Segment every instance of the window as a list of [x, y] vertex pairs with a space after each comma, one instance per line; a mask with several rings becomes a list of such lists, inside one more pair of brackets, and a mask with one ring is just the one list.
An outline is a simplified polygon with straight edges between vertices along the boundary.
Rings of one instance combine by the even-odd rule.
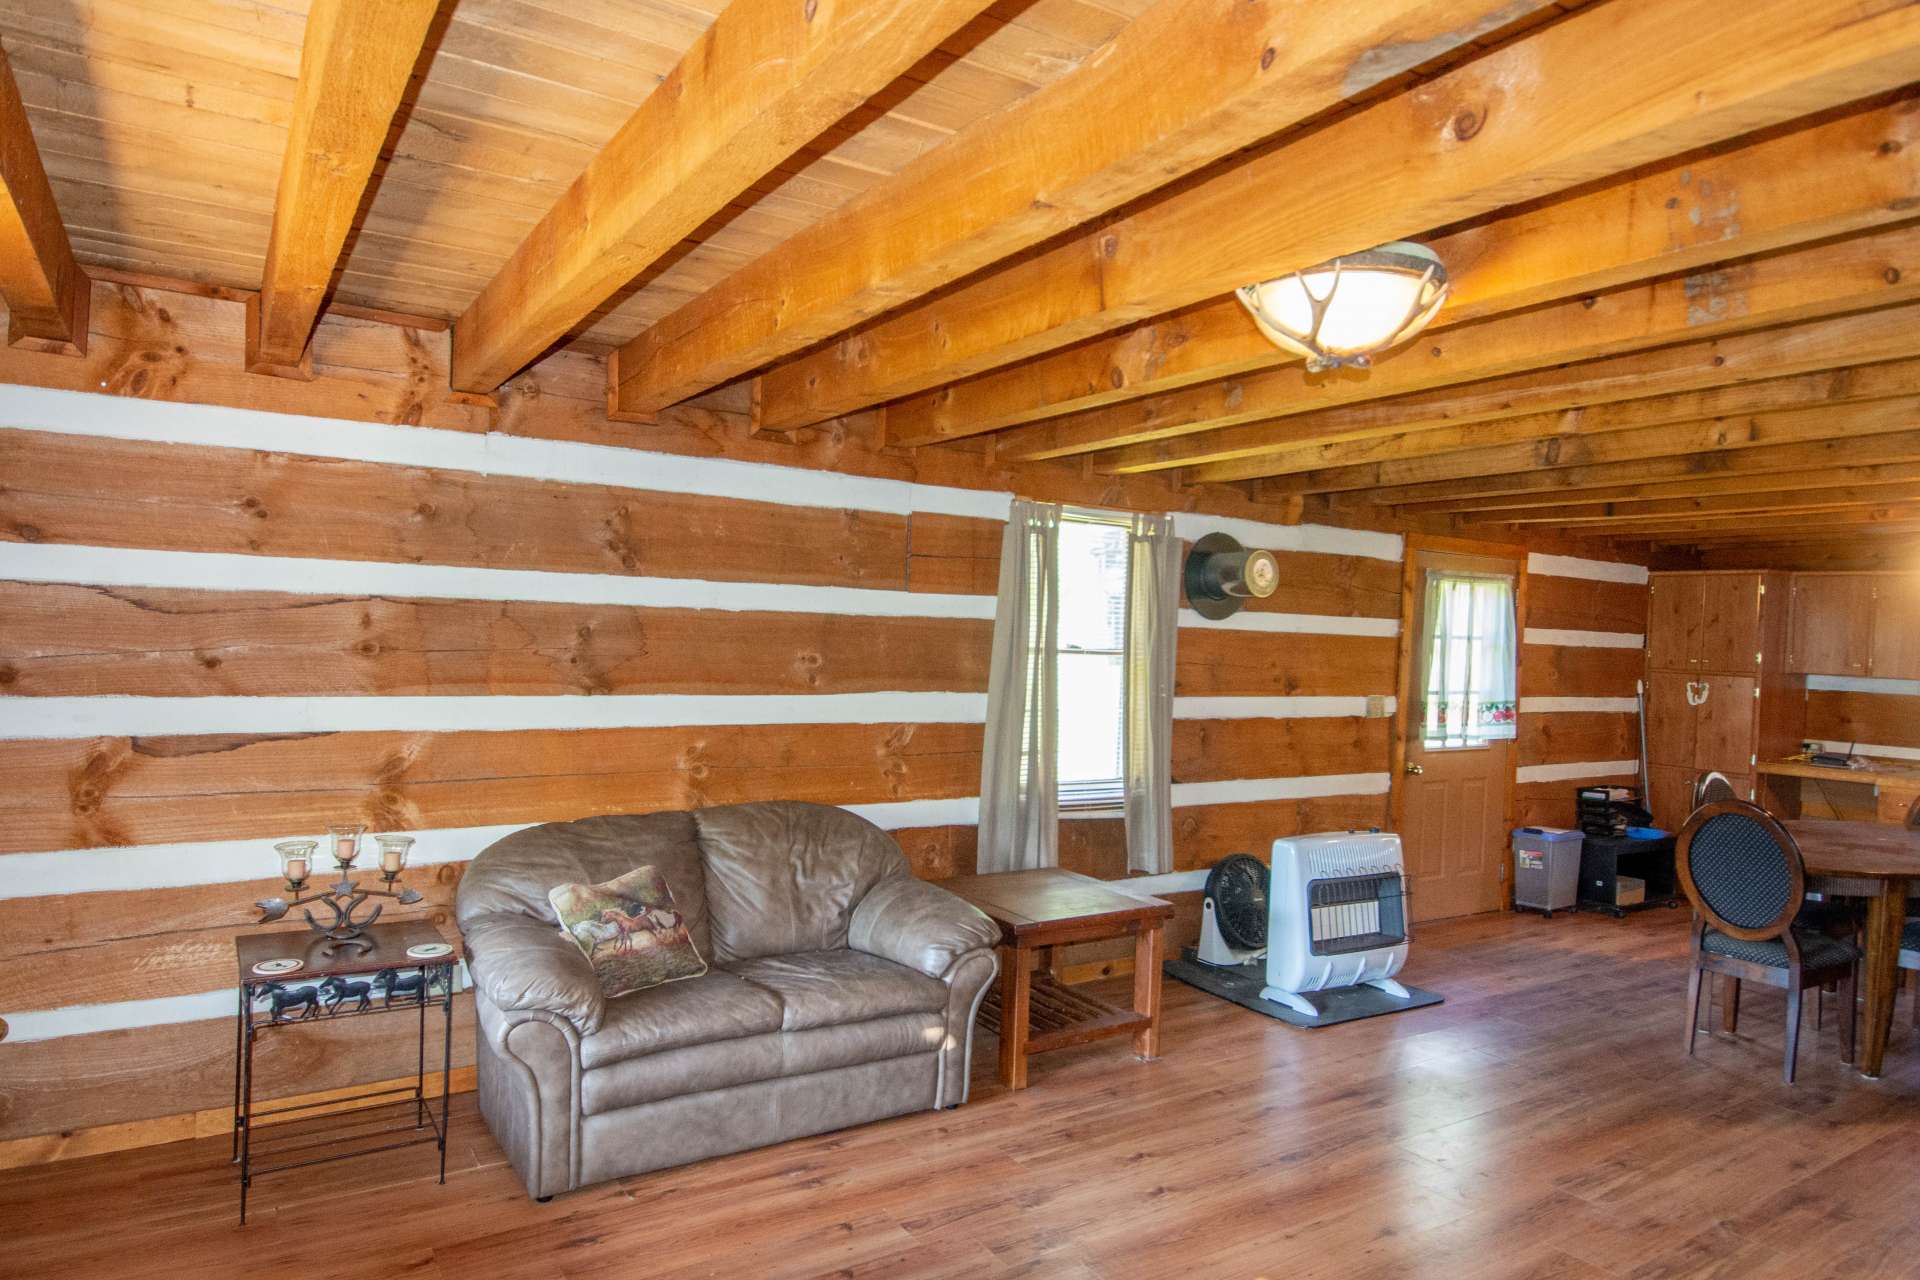
[[1057, 660], [1059, 703], [1057, 770], [1060, 803], [1067, 806], [1108, 806], [1122, 801], [1125, 710], [1125, 644], [1130, 542], [1127, 524], [1097, 513], [1067, 511], [1061, 519], [1058, 549], [1059, 616]]
[[1435, 571], [1428, 572], [1425, 602], [1426, 684], [1423, 709], [1424, 741], [1428, 748], [1479, 747], [1492, 740], [1515, 737], [1515, 622], [1512, 578], [1501, 576]]

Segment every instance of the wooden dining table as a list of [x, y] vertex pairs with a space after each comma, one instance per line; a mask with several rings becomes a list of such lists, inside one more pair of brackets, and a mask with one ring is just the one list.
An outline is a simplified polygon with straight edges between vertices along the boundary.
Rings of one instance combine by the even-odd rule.
[[1809, 891], [1831, 896], [1860, 898], [1868, 901], [1866, 944], [1862, 964], [1864, 996], [1863, 1029], [1857, 1064], [1862, 1076], [1879, 1078], [1891, 1027], [1898, 972], [1898, 959], [1910, 882], [1920, 881], [1920, 833], [1901, 825], [1863, 821], [1803, 819], [1783, 823], [1798, 845], [1806, 867]]

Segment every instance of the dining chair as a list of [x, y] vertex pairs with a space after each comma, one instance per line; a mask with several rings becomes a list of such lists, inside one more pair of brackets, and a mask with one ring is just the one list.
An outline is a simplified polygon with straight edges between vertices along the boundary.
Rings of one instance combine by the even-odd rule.
[[1718, 771], [1706, 771], [1695, 781], [1692, 808], [1697, 809], [1704, 805], [1719, 801], [1739, 798], [1733, 784], [1725, 774]]
[[[1904, 926], [1898, 960], [1901, 969], [1920, 972], [1920, 919], [1908, 919]], [[1920, 1029], [1920, 980], [1908, 984], [1914, 987], [1912, 1014], [1914, 1026]]]
[[1843, 1061], [1853, 1061], [1856, 952], [1854, 945], [1804, 926], [1798, 919], [1804, 906], [1806, 875], [1802, 856], [1790, 833], [1765, 811], [1744, 801], [1719, 800], [1695, 810], [1681, 831], [1676, 848], [1676, 870], [1684, 893], [1693, 906], [1686, 1036], [1686, 1053], [1694, 1051], [1703, 976], [1710, 973], [1732, 978], [1730, 1001], [1737, 1002], [1740, 982], [1750, 980], [1787, 990], [1784, 1081], [1794, 1083], [1804, 990], [1834, 981], [1841, 992]]

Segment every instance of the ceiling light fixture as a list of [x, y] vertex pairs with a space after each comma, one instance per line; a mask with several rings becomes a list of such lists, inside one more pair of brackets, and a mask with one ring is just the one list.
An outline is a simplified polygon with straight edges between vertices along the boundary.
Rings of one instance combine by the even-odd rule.
[[1344, 367], [1369, 368], [1371, 356], [1413, 337], [1430, 322], [1448, 295], [1448, 276], [1439, 258], [1425, 246], [1402, 241], [1355, 253], [1275, 279], [1241, 287], [1235, 293], [1265, 336], [1280, 348], [1306, 357], [1309, 373]]

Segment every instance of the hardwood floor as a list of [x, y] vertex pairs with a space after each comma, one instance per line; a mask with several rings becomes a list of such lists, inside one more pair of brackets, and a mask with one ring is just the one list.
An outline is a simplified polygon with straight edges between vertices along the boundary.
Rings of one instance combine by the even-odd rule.
[[302, 1276], [305, 1280], [641, 1277], [1151, 1277], [1472, 1278], [1920, 1276], [1920, 1043], [1902, 995], [1885, 1079], [1868, 1083], [1838, 1064], [1833, 1011], [1818, 1036], [1808, 1024], [1798, 1086], [1778, 1083], [1784, 1000], [1769, 990], [1745, 994], [1738, 1039], [1703, 1035], [1693, 1061], [1681, 1055], [1684, 915], [1672, 910], [1628, 918], [1487, 916], [1423, 927], [1406, 976], [1449, 997], [1443, 1006], [1314, 1032], [1299, 1031], [1167, 982], [1161, 1060], [1144, 1065], [1110, 1042], [1036, 1058], [1028, 1091], [1011, 1095], [994, 1083], [992, 1042], [976, 1047], [974, 1101], [954, 1113], [930, 1113], [592, 1188], [541, 1206], [525, 1197], [465, 1097], [458, 1099], [447, 1187], [432, 1183], [430, 1150], [348, 1162], [260, 1182], [249, 1227], [238, 1229], [225, 1139], [182, 1143], [0, 1174], [0, 1274], [11, 1276]]

